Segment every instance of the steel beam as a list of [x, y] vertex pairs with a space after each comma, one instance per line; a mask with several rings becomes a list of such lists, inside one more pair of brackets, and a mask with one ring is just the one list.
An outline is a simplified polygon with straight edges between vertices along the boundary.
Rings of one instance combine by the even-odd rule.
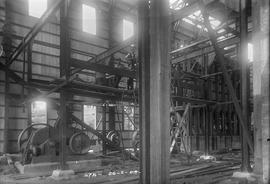
[[[200, 56], [204, 54], [207, 54], [215, 51], [215, 48], [213, 46], [210, 46], [200, 49], [188, 54], [186, 54], [182, 56], [174, 58], [171, 59], [173, 65], [174, 64], [179, 63], [192, 58]], [[226, 40], [219, 42], [218, 43], [219, 48], [224, 48], [224, 47], [232, 45], [237, 44], [239, 43], [240, 39], [236, 37], [233, 37]], [[188, 47], [186, 48], [191, 48], [189, 47]], [[199, 41], [198, 43], [200, 43]], [[193, 44], [192, 46], [194, 46]]]
[[16, 49], [9, 58], [6, 64], [6, 67], [9, 67], [17, 58], [26, 47], [34, 38], [39, 32], [47, 22], [52, 15], [56, 12], [64, 1], [65, 0], [58, 0], [50, 6], [42, 16], [35, 25], [28, 33], [23, 39]]
[[212, 43], [216, 53], [217, 60], [219, 63], [223, 73], [225, 81], [227, 85], [229, 92], [234, 104], [235, 109], [239, 119], [241, 125], [243, 129], [243, 135], [245, 139], [246, 139], [250, 149], [252, 152], [254, 151], [253, 144], [251, 137], [245, 122], [244, 123], [244, 119], [241, 107], [239, 103], [234, 89], [232, 85], [232, 83], [228, 74], [226, 66], [225, 67], [226, 60], [223, 53], [223, 50], [220, 49], [217, 43], [217, 42], [214, 30], [212, 28], [209, 21], [209, 16], [206, 11], [205, 6], [202, 1], [200, 1], [200, 5], [202, 12], [202, 13], [207, 30], [208, 28], [209, 37]]

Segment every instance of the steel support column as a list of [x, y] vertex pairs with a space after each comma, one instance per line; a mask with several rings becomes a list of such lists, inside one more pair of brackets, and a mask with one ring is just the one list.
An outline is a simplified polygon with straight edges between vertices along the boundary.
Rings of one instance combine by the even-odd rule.
[[[246, 6], [247, 8], [247, 0], [241, 0], [239, 1], [240, 13], [240, 49], [239, 56], [240, 54], [241, 72], [241, 100], [243, 119], [249, 132], [250, 130], [250, 125], [249, 98], [249, 93], [250, 87], [249, 89], [248, 62], [248, 35], [247, 37], [248, 32], [248, 28], [247, 11]], [[246, 172], [251, 171], [250, 162], [250, 157], [249, 150], [247, 142], [247, 141], [243, 136], [241, 137], [242, 157], [242, 164], [241, 169]], [[242, 135], [243, 133], [244, 129], [242, 127], [241, 129]]]
[[141, 153], [140, 169], [141, 173], [141, 183], [146, 184], [165, 184], [169, 183], [169, 146], [170, 142], [169, 129], [170, 85], [170, 74], [169, 45], [170, 31], [168, 1], [160, 0], [151, 0], [149, 5], [149, 0], [139, 1], [138, 24], [139, 28], [139, 41], [138, 41], [140, 68], [140, 81], [140, 107]]
[[255, 165], [254, 172], [259, 175], [261, 179], [260, 183], [266, 184], [270, 184], [270, 122], [270, 110], [269, 105], [270, 95], [269, 82], [270, 84], [269, 73], [270, 68], [269, 47], [270, 43], [269, 42], [269, 12], [270, 0], [254, 0], [252, 5], [253, 23], [253, 48], [254, 52], [253, 71], [253, 99], [254, 127], [255, 149], [254, 157]]
[[[70, 2], [69, 0], [65, 0], [61, 7], [60, 8], [60, 75], [61, 77], [65, 76], [65, 80], [68, 81], [70, 76], [70, 71], [69, 67], [70, 59], [70, 47], [69, 28], [68, 13]], [[60, 115], [61, 121], [59, 129], [60, 152], [60, 169], [63, 170], [67, 169], [66, 164], [66, 156], [67, 144], [66, 146], [67, 139], [66, 134], [67, 122], [69, 119], [69, 114], [67, 106], [67, 102], [69, 97], [69, 95], [65, 88], [62, 88], [60, 92]]]

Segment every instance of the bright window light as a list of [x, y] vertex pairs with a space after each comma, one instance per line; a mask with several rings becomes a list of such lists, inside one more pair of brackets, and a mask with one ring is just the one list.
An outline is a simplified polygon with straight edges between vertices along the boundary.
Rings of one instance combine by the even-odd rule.
[[195, 16], [201, 16], [201, 10], [198, 10], [193, 13]]
[[184, 21], [190, 24], [195, 25], [192, 21], [186, 18], [183, 18], [183, 22]]
[[96, 129], [96, 116], [97, 118], [96, 106], [90, 105], [83, 105], [83, 121], [88, 125], [95, 129]]
[[220, 21], [210, 16], [209, 15], [209, 20], [211, 25], [213, 29], [215, 29], [222, 23]]
[[249, 43], [248, 44], [248, 58], [249, 62], [253, 62], [254, 57], [253, 56], [253, 44]]
[[125, 19], [123, 21], [123, 40], [125, 40], [133, 36], [134, 34], [134, 23]]
[[224, 48], [224, 50], [228, 50], [236, 47], [236, 45], [230, 45], [232, 46], [228, 46]]
[[197, 25], [198, 28], [201, 29], [202, 29], [202, 26], [201, 25]]
[[188, 6], [188, 3], [186, 3], [182, 0], [171, 0], [169, 1], [170, 5], [170, 9], [178, 10], [186, 6]]
[[33, 103], [32, 101], [31, 108], [31, 118], [33, 123], [42, 123], [46, 124], [47, 122], [47, 106], [46, 102], [42, 101], [34, 101]]
[[218, 33], [222, 33], [226, 31], [225, 29], [221, 29], [216, 32]]
[[90, 6], [83, 4], [82, 7], [82, 27], [83, 31], [91, 34], [96, 35], [96, 9]]
[[34, 17], [39, 18], [42, 16], [47, 9], [47, 0], [28, 0], [28, 13], [29, 15]]

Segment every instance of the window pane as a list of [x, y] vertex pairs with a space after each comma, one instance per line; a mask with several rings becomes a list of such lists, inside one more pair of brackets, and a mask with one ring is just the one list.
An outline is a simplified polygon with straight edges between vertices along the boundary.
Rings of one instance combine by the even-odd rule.
[[32, 118], [31, 118], [33, 123], [42, 123], [46, 124], [47, 122], [47, 106], [46, 102], [42, 101], [36, 101], [31, 104], [31, 112]]
[[88, 105], [84, 105], [83, 108], [83, 116], [84, 114], [83, 120], [85, 123], [95, 129], [96, 129], [96, 106]]
[[84, 4], [82, 6], [82, 17], [83, 15], [82, 19], [83, 23], [82, 24], [83, 28], [82, 28], [84, 32], [85, 32], [96, 35], [96, 9], [90, 6], [88, 6]]
[[253, 62], [253, 44], [249, 43], [248, 44], [248, 58], [249, 62]]
[[29, 8], [28, 10], [30, 11], [28, 12], [30, 16], [36, 17], [39, 18], [43, 15], [47, 8], [47, 0], [30, 0], [28, 1], [29, 5], [28, 3]]
[[124, 19], [123, 22], [123, 40], [125, 40], [133, 36], [134, 32], [134, 23], [130, 21]]

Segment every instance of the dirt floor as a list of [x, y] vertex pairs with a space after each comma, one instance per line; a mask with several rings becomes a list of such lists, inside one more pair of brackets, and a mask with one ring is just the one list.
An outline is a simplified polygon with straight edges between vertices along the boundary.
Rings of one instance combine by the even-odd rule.
[[[222, 184], [229, 183], [236, 184], [240, 183], [253, 184], [257, 183], [256, 181], [256, 177], [251, 175], [248, 177], [232, 177], [233, 173], [239, 171], [240, 167], [241, 155], [239, 151], [230, 151], [223, 150], [211, 154], [211, 156], [204, 156], [202, 152], [196, 151], [191, 154], [193, 155], [187, 155], [183, 153], [175, 154], [171, 155], [171, 166], [170, 175], [172, 184], [181, 183], [189, 184], [190, 183], [208, 184], [213, 183]], [[14, 161], [18, 159], [18, 156], [8, 155], [0, 156], [0, 184], [45, 184], [49, 183], [56, 184], [84, 184], [89, 183], [94, 184], [103, 183], [107, 184], [118, 183], [139, 183], [139, 162], [130, 160], [122, 160], [122, 162], [116, 165], [107, 165], [106, 167], [86, 172], [80, 172], [68, 177], [56, 178], [49, 176], [36, 177], [32, 175], [23, 174], [19, 174], [14, 165]], [[116, 157], [121, 157], [121, 155], [113, 155]]]

